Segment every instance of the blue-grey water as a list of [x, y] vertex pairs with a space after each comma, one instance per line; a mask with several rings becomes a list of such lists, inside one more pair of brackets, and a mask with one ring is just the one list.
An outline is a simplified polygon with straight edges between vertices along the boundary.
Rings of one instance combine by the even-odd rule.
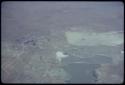
[[99, 66], [100, 65], [92, 64], [88, 64], [82, 63], [84, 64], [70, 64], [66, 66], [64, 66], [64, 69], [71, 75], [71, 79], [68, 81], [66, 82], [71, 83], [84, 83], [82, 82], [87, 83], [95, 83], [97, 78], [97, 76], [96, 78], [94, 71], [95, 73], [95, 68], [96, 70]]

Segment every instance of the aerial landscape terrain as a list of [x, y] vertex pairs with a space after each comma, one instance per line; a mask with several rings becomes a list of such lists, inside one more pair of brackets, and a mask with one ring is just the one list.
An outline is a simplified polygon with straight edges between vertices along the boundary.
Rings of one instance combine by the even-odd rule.
[[109, 83], [111, 84], [118, 83], [116, 84], [123, 83], [124, 77], [124, 33], [124, 6], [122, 2], [81, 2], [60, 2], [56, 1], [52, 2], [36, 1], [37, 2], [23, 1], [6, 1], [2, 2], [1, 9], [1, 67], [1, 79], [3, 83], [65, 83], [84, 83], [90, 84]]

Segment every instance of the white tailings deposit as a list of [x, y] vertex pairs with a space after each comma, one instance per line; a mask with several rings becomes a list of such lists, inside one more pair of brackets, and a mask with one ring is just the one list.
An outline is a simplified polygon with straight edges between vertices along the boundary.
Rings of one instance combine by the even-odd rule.
[[99, 45], [108, 46], [114, 46], [119, 45], [123, 43], [123, 33], [111, 31], [112, 32], [107, 32], [99, 33], [90, 31], [76, 32], [67, 31], [66, 33], [65, 31], [65, 35], [69, 44], [79, 46], [101, 46]]
[[60, 62], [63, 60], [61, 59], [68, 57], [68, 55], [66, 55], [62, 52], [61, 51], [57, 51], [56, 54], [56, 59]]

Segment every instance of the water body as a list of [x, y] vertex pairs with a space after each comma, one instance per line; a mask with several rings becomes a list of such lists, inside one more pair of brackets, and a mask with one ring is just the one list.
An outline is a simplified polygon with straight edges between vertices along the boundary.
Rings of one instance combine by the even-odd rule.
[[89, 64], [84, 63], [81, 63], [77, 64], [70, 64], [66, 66], [64, 66], [65, 72], [66, 70], [69, 74], [70, 76], [71, 74], [71, 78], [68, 82], [67, 80], [67, 83], [84, 83], [82, 82], [87, 83], [95, 83], [97, 78], [96, 79], [95, 72], [94, 74], [95, 69], [99, 67], [99, 65]]
[[[111, 49], [114, 48], [109, 46], [105, 47], [91, 47], [91, 46], [89, 47], [85, 46], [87, 47], [83, 47], [84, 49], [83, 51], [82, 47], [81, 48], [80, 46], [81, 50], [77, 50], [74, 52], [71, 51], [73, 50], [69, 50], [69, 53], [68, 51], [67, 55], [69, 54], [70, 56], [66, 58], [62, 59], [62, 64], [64, 65], [64, 69], [69, 73], [70, 76], [71, 74], [71, 79], [68, 81], [66, 82], [71, 83], [96, 83], [97, 79], [98, 81], [97, 76], [98, 76], [95, 71], [96, 69], [100, 68], [100, 65], [103, 64], [109, 64], [113, 65], [113, 59], [115, 58], [116, 54], [119, 55], [118, 53], [120, 49], [116, 47], [113, 47], [116, 49]], [[79, 53], [79, 51], [81, 52], [83, 53]], [[94, 49], [96, 48], [97, 50]], [[89, 55], [86, 54], [88, 53]], [[105, 54], [100, 54], [103, 53]], [[117, 62], [119, 62], [118, 60]], [[88, 49], [89, 48], [91, 49]], [[72, 54], [73, 53], [75, 54]], [[112, 57], [113, 56], [115, 57]]]

